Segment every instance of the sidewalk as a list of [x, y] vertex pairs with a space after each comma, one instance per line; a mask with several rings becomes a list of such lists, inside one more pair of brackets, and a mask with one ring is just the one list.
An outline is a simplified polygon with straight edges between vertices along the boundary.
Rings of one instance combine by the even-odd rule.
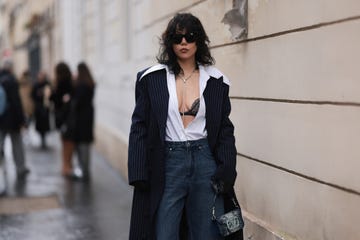
[[[24, 132], [24, 138], [26, 153], [27, 163], [31, 171], [25, 182], [17, 182], [16, 180], [10, 145], [10, 139], [6, 138], [5, 153], [5, 158], [7, 172], [6, 179], [6, 194], [0, 197], [0, 240], [7, 240], [123, 240], [127, 240], [128, 236], [132, 191], [123, 178], [107, 164], [106, 160], [96, 151], [92, 151], [92, 180], [88, 183], [65, 180], [60, 174], [61, 161], [59, 136], [53, 131], [48, 137], [49, 150], [42, 150], [38, 148], [40, 140], [32, 128]], [[0, 185], [3, 185], [3, 176], [1, 170], [0, 179]]]

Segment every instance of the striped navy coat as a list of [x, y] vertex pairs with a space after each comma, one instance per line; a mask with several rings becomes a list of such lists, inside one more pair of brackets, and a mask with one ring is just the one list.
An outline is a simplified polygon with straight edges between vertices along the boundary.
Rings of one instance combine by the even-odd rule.
[[[165, 141], [165, 133], [168, 110], [169, 94], [167, 87], [167, 74], [165, 65], [156, 65], [156, 66], [138, 73], [135, 90], [136, 105], [132, 117], [132, 121], [129, 138], [128, 161], [128, 172], [129, 184], [132, 185], [138, 181], [147, 181], [150, 185], [150, 191], [142, 191], [136, 188], [134, 190], [130, 230], [130, 240], [150, 239], [154, 239], [154, 232], [155, 216], [157, 208], [162, 196], [164, 185], [165, 149], [164, 145]], [[234, 133], [234, 128], [229, 118], [231, 109], [229, 97], [229, 83], [226, 77], [218, 70], [214, 67], [204, 67], [205, 73], [210, 76], [203, 94], [206, 107], [206, 126], [208, 142], [215, 159], [218, 167], [216, 175], [225, 181], [234, 183], [236, 176], [236, 153]], [[231, 208], [230, 196], [235, 196], [233, 189], [231, 194], [225, 197], [225, 212]], [[242, 232], [237, 235], [227, 239], [242, 239]], [[186, 234], [180, 234], [185, 237]]]

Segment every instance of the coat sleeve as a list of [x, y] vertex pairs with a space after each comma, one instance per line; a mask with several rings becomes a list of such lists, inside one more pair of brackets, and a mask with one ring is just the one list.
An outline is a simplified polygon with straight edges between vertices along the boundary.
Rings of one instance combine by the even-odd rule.
[[16, 121], [16, 123], [15, 124], [19, 127], [17, 128], [21, 128], [21, 126], [25, 124], [25, 118], [23, 110], [22, 104], [19, 93], [19, 87], [16, 79], [15, 78], [9, 81], [10, 84], [9, 87], [9, 101], [13, 110], [14, 121]]
[[129, 138], [128, 159], [128, 179], [130, 185], [134, 185], [135, 182], [140, 181], [148, 181], [147, 156], [147, 147], [146, 143], [147, 139], [150, 106], [149, 99], [146, 87], [146, 79], [139, 80], [142, 72], [137, 74], [137, 79], [135, 89], [135, 107], [134, 111], [132, 115], [132, 122], [130, 130]]
[[236, 159], [237, 151], [235, 146], [234, 127], [229, 117], [231, 110], [231, 105], [229, 97], [229, 87], [227, 84], [223, 84], [224, 88], [223, 100], [222, 105], [222, 112], [221, 123], [219, 131], [215, 154], [220, 163], [215, 174], [213, 178], [216, 180], [222, 180], [226, 184], [232, 186], [234, 185], [237, 174], [236, 171]]
[[73, 99], [75, 99], [76, 103], [76, 110], [80, 110], [89, 106], [91, 106], [93, 97], [93, 94], [94, 88], [84, 85], [80, 85], [74, 88]]

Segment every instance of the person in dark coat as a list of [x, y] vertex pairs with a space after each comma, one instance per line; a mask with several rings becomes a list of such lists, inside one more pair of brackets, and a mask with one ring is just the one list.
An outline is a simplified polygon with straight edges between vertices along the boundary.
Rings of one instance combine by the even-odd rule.
[[87, 65], [83, 62], [80, 62], [77, 67], [78, 75], [75, 82], [74, 90], [72, 98], [75, 116], [75, 126], [74, 139], [76, 146], [76, 150], [78, 158], [82, 172], [82, 179], [86, 181], [90, 179], [90, 147], [92, 142], [94, 138], [93, 134], [94, 122], [94, 109], [93, 102], [95, 87], [95, 83], [91, 73]]
[[12, 63], [10, 60], [6, 60], [3, 64], [3, 68], [0, 73], [0, 83], [2, 86], [6, 93], [6, 107], [4, 112], [0, 116], [0, 152], [2, 153], [0, 157], [2, 163], [3, 159], [4, 143], [6, 135], [10, 135], [12, 146], [13, 157], [16, 167], [17, 178], [21, 180], [25, 178], [30, 171], [26, 166], [26, 162], [24, 148], [21, 133], [21, 129], [26, 126], [25, 121], [25, 117], [23, 111], [22, 105], [19, 94], [19, 89], [18, 82], [12, 71]]
[[[149, 239], [153, 240], [184, 239], [205, 240], [226, 239], [243, 239], [242, 228], [226, 238], [221, 235], [216, 223], [212, 218], [211, 208], [215, 205], [216, 217], [239, 207], [233, 187], [236, 179], [236, 151], [233, 125], [229, 118], [231, 107], [229, 97], [229, 80], [216, 68], [212, 66], [214, 62], [208, 47], [209, 40], [199, 19], [188, 13], [174, 15], [162, 36], [160, 53], [158, 57], [159, 64], [144, 70], [138, 73], [135, 88], [135, 104], [129, 138], [128, 161], [128, 176], [130, 185], [134, 186], [134, 190], [130, 229], [130, 240]], [[215, 194], [217, 198], [214, 204]]]
[[55, 119], [55, 123], [56, 127], [60, 132], [61, 136], [62, 148], [62, 175], [68, 178], [72, 178], [74, 177], [72, 161], [72, 158], [75, 147], [75, 144], [71, 133], [62, 131], [65, 127], [66, 122], [69, 116], [70, 108], [70, 103], [71, 95], [73, 90], [72, 79], [72, 75], [70, 69], [66, 63], [61, 62], [56, 65], [55, 70], [55, 88], [52, 94], [51, 93], [50, 100], [54, 103]]
[[49, 99], [51, 91], [49, 82], [47, 79], [45, 72], [39, 71], [37, 81], [33, 86], [31, 96], [33, 100], [35, 109], [35, 127], [36, 131], [40, 134], [41, 138], [41, 146], [44, 150], [47, 147], [46, 142], [46, 134], [50, 129], [50, 122]]

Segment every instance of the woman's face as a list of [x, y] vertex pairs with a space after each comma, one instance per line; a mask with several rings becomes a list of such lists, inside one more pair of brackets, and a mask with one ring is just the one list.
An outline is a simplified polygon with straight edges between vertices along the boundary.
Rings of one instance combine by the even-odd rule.
[[174, 52], [179, 60], [183, 61], [188, 60], [195, 60], [195, 54], [197, 50], [197, 48], [194, 34], [192, 33], [187, 33], [186, 30], [182, 30], [184, 31], [176, 31], [174, 38], [176, 38], [174, 45], [173, 43], [173, 48]]

